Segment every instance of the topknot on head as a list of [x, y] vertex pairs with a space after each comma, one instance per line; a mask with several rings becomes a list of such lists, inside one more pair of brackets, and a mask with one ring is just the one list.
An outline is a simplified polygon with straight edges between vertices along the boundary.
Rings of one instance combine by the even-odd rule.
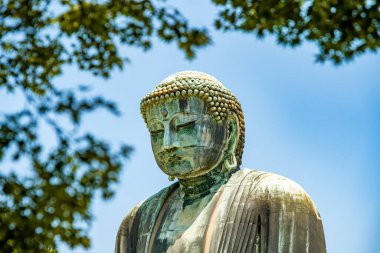
[[167, 77], [162, 81], [160, 82], [156, 88], [160, 87], [164, 87], [172, 84], [176, 84], [193, 85], [195, 86], [208, 84], [212, 86], [216, 86], [217, 87], [226, 89], [222, 83], [214, 77], [206, 73], [198, 71], [182, 71], [173, 74]]

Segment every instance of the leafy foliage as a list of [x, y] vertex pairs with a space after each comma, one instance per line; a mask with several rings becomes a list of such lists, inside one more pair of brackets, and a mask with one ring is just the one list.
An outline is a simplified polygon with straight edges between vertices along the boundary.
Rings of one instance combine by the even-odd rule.
[[261, 38], [267, 34], [274, 34], [277, 38], [278, 44], [294, 46], [300, 45], [304, 41], [308, 41], [315, 42], [319, 47], [319, 52], [316, 61], [321, 62], [330, 61], [336, 64], [340, 64], [344, 61], [350, 61], [359, 55], [369, 51], [376, 52], [380, 46], [380, 2], [373, 0], [359, 0], [355, 1], [341, 0], [333, 0], [315, 1], [307, 0], [303, 1], [299, 0], [285, 0], [281, 1], [273, 0], [212, 0], [219, 8], [219, 13], [215, 23], [216, 28], [225, 31], [232, 31], [252, 32]]
[[[155, 5], [149, 0], [135, 0], [121, 1], [117, 0], [99, 1], [63, 0], [59, 1], [43, 0], [0, 0], [0, 88], [5, 92], [19, 94], [25, 97], [26, 105], [21, 111], [6, 112], [4, 107], [0, 116], [0, 162], [14, 161], [10, 163], [17, 166], [25, 164], [30, 168], [30, 173], [21, 173], [20, 169], [9, 172], [0, 172], [0, 252], [56, 252], [58, 242], [62, 242], [73, 248], [80, 246], [86, 248], [91, 247], [87, 232], [92, 220], [91, 203], [98, 191], [104, 199], [108, 199], [114, 195], [113, 187], [118, 180], [120, 172], [132, 149], [124, 144], [117, 148], [80, 128], [84, 115], [102, 108], [116, 115], [120, 114], [116, 104], [100, 96], [89, 96], [84, 85], [72, 90], [59, 89], [54, 83], [55, 78], [62, 74], [64, 66], [72, 66], [106, 79], [115, 68], [121, 69], [127, 59], [117, 50], [121, 45], [132, 46], [146, 50], [150, 48], [153, 35], [167, 42], [174, 42], [190, 58], [194, 57], [195, 49], [209, 43], [207, 32], [201, 28], [192, 28], [178, 10]], [[55, 145], [47, 150], [41, 138], [41, 124], [48, 124], [54, 133]], [[73, 130], [67, 130], [67, 121], [71, 122]]]

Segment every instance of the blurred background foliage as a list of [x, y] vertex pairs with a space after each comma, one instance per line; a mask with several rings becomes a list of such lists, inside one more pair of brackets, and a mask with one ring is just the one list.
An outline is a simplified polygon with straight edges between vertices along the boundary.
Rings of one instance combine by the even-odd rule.
[[297, 46], [306, 40], [314, 43], [319, 47], [319, 51], [316, 55], [316, 62], [322, 62], [329, 61], [335, 64], [340, 64], [346, 61], [350, 61], [361, 54], [369, 52], [376, 52], [380, 46], [380, 2], [375, 0], [323, 0], [319, 1], [297, 0], [252, 0], [248, 1], [238, 0], [212, 0], [219, 8], [218, 16], [214, 23], [216, 28], [225, 31], [234, 31], [251, 32], [260, 37], [270, 34], [276, 35], [277, 41], [280, 45], [293, 46]]
[[[24, 162], [30, 169], [30, 173], [24, 174], [17, 170], [0, 170], [0, 252], [55, 252], [58, 243], [64, 243], [73, 248], [80, 247], [87, 248], [91, 246], [88, 230], [92, 222], [91, 205], [98, 191], [104, 200], [111, 198], [121, 170], [133, 149], [125, 144], [115, 147], [80, 127], [85, 114], [104, 109], [115, 115], [119, 115], [118, 105], [102, 96], [88, 95], [89, 86], [78, 84], [76, 89], [65, 89], [54, 84], [55, 78], [61, 75], [64, 67], [71, 66], [105, 79], [109, 78], [113, 70], [122, 68], [128, 60], [127, 56], [122, 54], [120, 48], [126, 46], [149, 50], [155, 38], [174, 44], [190, 59], [194, 58], [196, 50], [212, 43], [207, 24], [203, 27], [192, 27], [184, 15], [167, 0], [107, 0], [97, 1], [63, 0], [59, 1], [39, 0], [0, 0], [0, 89], [22, 95], [27, 103], [21, 111], [8, 112], [0, 106], [0, 164]], [[320, 47], [315, 59], [319, 62], [329, 61], [336, 64], [352, 60], [360, 54], [377, 51], [380, 45], [380, 3], [376, 1], [350, 1], [342, 0], [310, 1], [288, 0], [281, 1], [265, 0], [254, 1], [212, 0], [218, 13], [214, 21], [214, 29], [222, 31], [240, 31], [254, 34], [261, 38], [270, 35], [276, 36], [279, 45], [297, 46], [308, 40]], [[55, 134], [55, 146], [47, 148], [41, 138], [41, 124], [47, 124]], [[67, 129], [66, 120], [72, 127]]]

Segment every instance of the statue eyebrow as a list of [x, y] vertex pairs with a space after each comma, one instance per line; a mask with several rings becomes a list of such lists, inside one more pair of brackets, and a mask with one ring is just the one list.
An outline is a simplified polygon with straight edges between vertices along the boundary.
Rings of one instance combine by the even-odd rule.
[[189, 116], [198, 116], [198, 113], [193, 112], [189, 112], [183, 111], [185, 112], [178, 112], [174, 114], [171, 118], [172, 119], [179, 117], [180, 115]]
[[159, 123], [163, 123], [162, 122], [159, 118], [155, 118], [151, 119], [148, 121], [147, 122], [148, 125], [151, 124], [152, 121], [155, 121]]

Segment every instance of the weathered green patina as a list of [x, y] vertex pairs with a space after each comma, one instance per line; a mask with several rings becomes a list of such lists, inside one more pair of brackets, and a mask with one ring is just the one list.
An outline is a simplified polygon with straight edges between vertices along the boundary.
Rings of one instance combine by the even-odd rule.
[[300, 186], [288, 179], [271, 173], [240, 169], [241, 159], [244, 143], [244, 121], [241, 108], [236, 98], [216, 79], [204, 73], [188, 71], [177, 73], [167, 78], [143, 99], [141, 106], [142, 114], [150, 132], [152, 147], [157, 163], [161, 170], [172, 179], [176, 177], [179, 181], [164, 189], [133, 209], [123, 221], [119, 229], [115, 249], [115, 253], [136, 252], [242, 252], [269, 253], [273, 252], [312, 253], [326, 253], [322, 223], [319, 215], [311, 199]]
[[236, 120], [232, 115], [228, 121], [218, 123], [211, 115], [204, 101], [197, 97], [190, 97], [188, 98], [174, 98], [158, 104], [149, 108], [146, 113], [147, 121], [147, 125], [151, 135], [151, 141], [154, 154], [157, 162], [162, 171], [168, 175], [182, 179], [197, 177], [206, 173], [213, 169], [221, 161], [228, 149], [228, 142], [237, 143], [236, 135], [228, 135], [226, 124], [230, 124], [231, 130], [233, 126], [237, 127]]

